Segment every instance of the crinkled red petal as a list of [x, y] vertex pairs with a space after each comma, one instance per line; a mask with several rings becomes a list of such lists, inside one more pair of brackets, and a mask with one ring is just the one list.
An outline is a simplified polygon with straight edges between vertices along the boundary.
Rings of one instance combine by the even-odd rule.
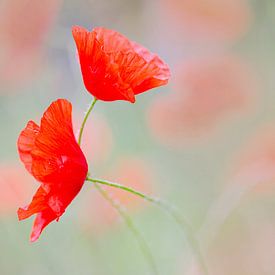
[[[50, 221], [62, 215], [67, 207], [78, 193], [82, 187], [88, 171], [88, 166], [85, 158], [75, 138], [72, 128], [71, 114], [72, 110], [72, 106], [67, 100], [59, 99], [51, 104], [42, 117], [40, 127], [31, 121], [27, 125], [18, 138], [18, 149], [20, 157], [26, 168], [41, 184], [30, 205], [24, 208], [18, 209], [18, 216], [20, 220], [25, 219], [36, 213], [38, 213], [35, 232], [41, 231]], [[34, 233], [35, 237], [38, 234]]]
[[72, 32], [75, 40], [79, 55], [80, 62], [84, 83], [88, 91], [97, 98], [105, 101], [122, 100], [127, 100], [131, 102], [135, 102], [135, 95], [156, 87], [166, 84], [171, 75], [168, 66], [156, 55], [151, 53], [139, 44], [132, 42], [120, 33], [100, 27], [95, 28], [91, 33], [84, 28], [80, 27], [73, 27]]
[[27, 218], [31, 216], [44, 210], [49, 207], [47, 204], [47, 194], [43, 188], [41, 187], [40, 186], [33, 198], [31, 203], [27, 206], [23, 208], [19, 208], [17, 214], [18, 212], [18, 216], [19, 220], [22, 220]]
[[49, 208], [48, 209], [41, 211], [43, 212], [38, 213], [35, 219], [32, 230], [30, 238], [31, 242], [33, 242], [37, 240], [45, 227], [51, 222], [56, 219], [55, 213]]

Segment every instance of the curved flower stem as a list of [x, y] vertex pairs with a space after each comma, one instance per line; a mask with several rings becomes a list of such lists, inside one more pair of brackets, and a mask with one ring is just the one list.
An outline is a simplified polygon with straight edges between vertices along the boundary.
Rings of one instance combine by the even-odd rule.
[[116, 183], [100, 179], [95, 179], [87, 177], [86, 180], [94, 183], [95, 184], [99, 183], [99, 184], [121, 189], [125, 191], [129, 192], [137, 196], [138, 196], [147, 201], [155, 204], [167, 212], [174, 219], [184, 232], [188, 240], [190, 247], [193, 251], [196, 256], [197, 261], [204, 275], [208, 275], [208, 271], [206, 266], [202, 255], [200, 246], [196, 238], [193, 233], [193, 230], [189, 223], [183, 218], [176, 208], [168, 203], [157, 198], [152, 197], [135, 190], [129, 187]]
[[[111, 203], [113, 207], [117, 209], [117, 210], [126, 222], [129, 228], [133, 233], [139, 241], [139, 243], [146, 258], [152, 267], [154, 274], [157, 274], [157, 270], [151, 253], [145, 241], [142, 236], [138, 232], [129, 216], [125, 213], [119, 205], [114, 202], [107, 192], [100, 187], [97, 183], [121, 189], [125, 191], [129, 192], [157, 205], [166, 211], [169, 215], [175, 219], [186, 235], [190, 246], [196, 256], [197, 261], [204, 275], [208, 275], [208, 271], [203, 258], [199, 244], [193, 233], [192, 227], [188, 223], [173, 206], [159, 199], [148, 196], [131, 188], [115, 183], [103, 180], [90, 178], [87, 176], [86, 180], [94, 183], [96, 187], [105, 198], [107, 200]], [[78, 144], [81, 145], [82, 136], [86, 122], [97, 100], [98, 99], [94, 98], [85, 116], [80, 129], [78, 141]]]
[[139, 244], [145, 258], [150, 266], [152, 270], [152, 274], [153, 274], [157, 275], [158, 273], [154, 259], [152, 254], [147, 244], [142, 235], [141, 235], [131, 219], [125, 211], [117, 202], [113, 200], [109, 194], [103, 189], [102, 189], [100, 185], [95, 182], [94, 183], [95, 188], [96, 188], [101, 194], [117, 211], [124, 220], [128, 227], [131, 231], [135, 237]]
[[85, 125], [88, 118], [91, 112], [92, 111], [97, 100], [95, 97], [88, 109], [86, 113], [82, 123], [81, 126], [78, 139], [78, 144], [81, 145], [82, 137]]
[[[96, 188], [101, 194], [118, 212], [125, 221], [128, 227], [136, 238], [139, 244], [145, 258], [150, 266], [152, 270], [152, 274], [157, 275], [158, 275], [158, 273], [154, 259], [150, 250], [146, 242], [135, 226], [131, 219], [118, 203], [115, 202], [111, 197], [105, 190], [101, 188], [102, 187], [95, 182], [94, 183], [94, 184]], [[97, 100], [95, 97], [88, 109], [87, 113], [86, 113], [82, 123], [81, 126], [79, 134], [78, 141], [79, 146], [81, 145], [82, 137], [86, 122], [91, 112], [92, 111]], [[88, 173], [86, 181], [87, 180], [88, 180], [89, 173]]]

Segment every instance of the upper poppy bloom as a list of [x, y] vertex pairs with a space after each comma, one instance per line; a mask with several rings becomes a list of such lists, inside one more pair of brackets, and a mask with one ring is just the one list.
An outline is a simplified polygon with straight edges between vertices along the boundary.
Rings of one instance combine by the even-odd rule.
[[19, 208], [18, 213], [19, 220], [25, 219], [34, 214], [37, 214], [32, 231], [31, 237], [31, 241], [37, 240], [45, 226], [54, 220], [58, 220], [60, 216], [64, 213], [66, 208], [71, 202], [81, 189], [87, 175], [88, 167], [86, 160], [76, 140], [73, 132], [71, 115], [72, 109], [71, 103], [64, 99], [59, 99], [51, 104], [44, 114], [41, 120], [41, 124], [39, 127], [34, 121], [29, 121], [26, 127], [21, 133], [18, 139], [18, 149], [20, 157], [26, 168], [41, 184], [28, 207]]
[[95, 28], [91, 33], [84, 28], [75, 26], [72, 31], [78, 51], [83, 78], [86, 89], [94, 96], [98, 99], [106, 101], [122, 100], [126, 100], [131, 102], [135, 102], [135, 95], [156, 87], [167, 84], [170, 75], [169, 67], [156, 55], [151, 53], [146, 49], [140, 45], [129, 40], [120, 33], [100, 27]]

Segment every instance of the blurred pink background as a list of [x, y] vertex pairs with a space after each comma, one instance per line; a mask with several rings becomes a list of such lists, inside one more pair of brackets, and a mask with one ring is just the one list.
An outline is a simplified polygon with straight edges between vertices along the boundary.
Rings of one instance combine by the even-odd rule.
[[[0, 274], [18, 275], [43, 274], [145, 275], [150, 273], [138, 246], [119, 216], [97, 193], [92, 184], [87, 183], [59, 222], [51, 224], [37, 243], [30, 245], [28, 240], [32, 219], [19, 223], [16, 214], [17, 208], [28, 203], [38, 183], [25, 171], [17, 156], [16, 140], [28, 119], [39, 118], [50, 102], [58, 98], [68, 98], [73, 104], [74, 128], [77, 133], [91, 97], [84, 87], [71, 31], [72, 25], [80, 25], [90, 29], [99, 26], [115, 29], [159, 55], [171, 67], [172, 77], [168, 85], [138, 96], [135, 105], [124, 102], [98, 102], [88, 122], [83, 141], [83, 147], [92, 176], [112, 180], [173, 203], [191, 224], [202, 251], [209, 275], [274, 275], [275, 231], [275, 122], [274, 33], [275, 2], [266, 0], [111, 0], [60, 1], [1, 0], [0, 5], [0, 137], [2, 142], [0, 149]], [[160, 275], [204, 275], [186, 241], [185, 235], [170, 217], [148, 203], [122, 191], [106, 188], [115, 200], [125, 207], [146, 240], [154, 256]]]

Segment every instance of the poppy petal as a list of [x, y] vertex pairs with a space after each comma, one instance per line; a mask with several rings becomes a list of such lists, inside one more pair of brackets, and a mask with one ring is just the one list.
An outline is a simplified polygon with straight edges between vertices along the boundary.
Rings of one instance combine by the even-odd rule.
[[72, 32], [78, 50], [80, 61], [81, 68], [83, 76], [84, 83], [87, 89], [93, 93], [96, 98], [108, 101], [117, 100], [115, 99], [128, 100], [134, 103], [134, 95], [133, 91], [126, 89], [130, 86], [123, 90], [119, 89], [119, 81], [120, 83], [119, 76], [117, 73], [117, 66], [114, 62], [110, 60], [108, 53], [109, 49], [105, 51], [103, 38], [97, 37], [97, 32], [89, 32], [84, 28], [76, 26], [77, 27], [73, 27]]
[[44, 228], [51, 222], [56, 219], [56, 217], [53, 211], [49, 208], [45, 210], [37, 214], [37, 215], [34, 222], [30, 238], [31, 242], [33, 242], [37, 240], [41, 234]]
[[22, 220], [27, 218], [33, 215], [34, 214], [38, 213], [47, 208], [49, 208], [48, 204], [47, 206], [46, 198], [47, 194], [43, 188], [41, 187], [40, 186], [33, 198], [32, 201], [27, 207], [21, 208], [18, 209], [18, 216], [19, 220]]
[[68, 152], [72, 154], [80, 152], [72, 130], [71, 114], [72, 108], [71, 104], [66, 100], [61, 99], [52, 103], [43, 115], [40, 128], [34, 122], [29, 122], [26, 128], [21, 133], [18, 140], [18, 148], [20, 157], [27, 168], [37, 180], [46, 182], [52, 180], [50, 176], [56, 172], [64, 163], [64, 161]]
[[35, 140], [39, 132], [40, 128], [35, 122], [31, 121], [30, 120], [27, 124], [26, 128], [22, 131], [19, 137], [17, 142], [19, 154], [21, 160], [24, 164], [27, 170], [31, 173], [32, 173], [31, 169], [32, 165], [32, 160], [31, 151], [34, 149], [35, 145]]
[[135, 95], [156, 87], [167, 84], [170, 74], [168, 66], [156, 55], [151, 53], [146, 49], [140, 45], [131, 41], [118, 32], [99, 27], [90, 32], [82, 27], [76, 26], [72, 28], [72, 32], [78, 51], [82, 74], [84, 83], [87, 90], [98, 99], [106, 101], [125, 100], [135, 103]]
[[37, 214], [32, 233], [31, 240], [33, 241], [37, 239], [46, 225], [55, 219], [58, 219], [65, 211], [65, 210], [81, 189], [84, 183], [88, 170], [88, 166], [85, 157], [76, 140], [73, 131], [71, 114], [72, 110], [72, 104], [64, 99], [59, 99], [51, 104], [42, 117], [40, 127], [31, 121], [27, 125], [20, 135], [18, 141], [18, 149], [20, 157], [27, 169], [41, 184], [33, 198], [31, 203], [25, 208], [19, 208], [18, 213], [19, 220], [25, 219], [34, 214]]

